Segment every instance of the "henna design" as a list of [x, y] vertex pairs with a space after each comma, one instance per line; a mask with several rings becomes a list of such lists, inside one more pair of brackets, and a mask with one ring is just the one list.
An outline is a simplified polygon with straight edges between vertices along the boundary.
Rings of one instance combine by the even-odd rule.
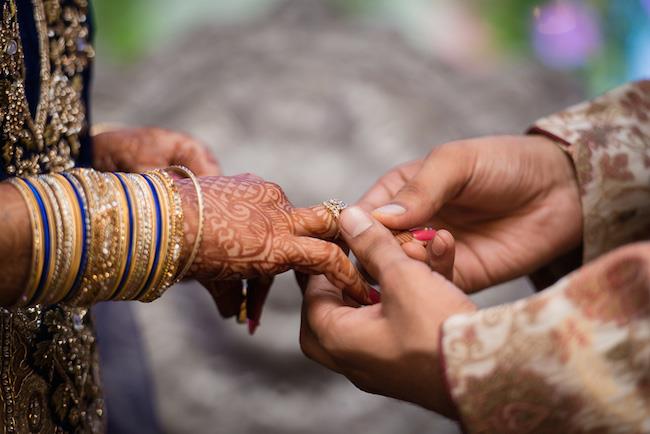
[[[200, 179], [204, 197], [205, 215], [204, 236], [199, 253], [190, 271], [190, 275], [200, 280], [209, 282], [272, 276], [293, 268], [311, 274], [325, 274], [359, 303], [370, 304], [367, 285], [349, 259], [337, 245], [316, 238], [333, 239], [338, 233], [338, 224], [322, 206], [302, 209], [294, 208], [280, 187], [255, 176], [247, 174], [233, 177], [205, 177]], [[198, 214], [196, 196], [187, 181], [181, 179], [178, 184], [183, 200], [185, 215], [186, 246], [192, 245], [196, 228], [196, 219]], [[208, 283], [213, 288], [224, 288], [220, 284]]]

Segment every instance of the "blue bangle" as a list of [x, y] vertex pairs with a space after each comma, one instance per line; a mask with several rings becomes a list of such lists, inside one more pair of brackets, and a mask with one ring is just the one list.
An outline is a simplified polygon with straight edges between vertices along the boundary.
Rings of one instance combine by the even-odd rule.
[[125, 284], [131, 268], [132, 254], [132, 250], [134, 242], [133, 231], [133, 225], [134, 217], [132, 205], [129, 193], [126, 185], [122, 177], [119, 173], [113, 173], [119, 181], [124, 191], [126, 199], [129, 219], [128, 226], [128, 247], [126, 263], [124, 271], [117, 289], [113, 295], [120, 294]]
[[71, 290], [66, 297], [64, 301], [69, 301], [78, 290], [81, 284], [83, 275], [87, 264], [88, 241], [90, 228], [87, 218], [86, 206], [80, 193], [72, 179], [70, 174], [66, 173], [61, 173], [66, 179], [70, 185], [77, 199], [80, 210], [83, 228], [82, 233], [82, 251], [80, 265]]
[[49, 273], [49, 265], [51, 253], [50, 224], [42, 197], [38, 191], [28, 179], [24, 178], [23, 179], [34, 195], [39, 207], [39, 210], [43, 224], [44, 242], [44, 261], [41, 276], [35, 294], [29, 302], [30, 303], [34, 300], [38, 300], [42, 292]]
[[147, 175], [142, 175], [150, 187], [154, 201], [156, 214], [156, 223], [155, 254], [152, 268], [144, 286], [135, 299], [140, 299], [142, 295], [146, 293], [154, 277], [159, 259], [160, 253], [162, 229], [161, 225], [162, 219], [160, 203], [158, 195], [154, 185]]

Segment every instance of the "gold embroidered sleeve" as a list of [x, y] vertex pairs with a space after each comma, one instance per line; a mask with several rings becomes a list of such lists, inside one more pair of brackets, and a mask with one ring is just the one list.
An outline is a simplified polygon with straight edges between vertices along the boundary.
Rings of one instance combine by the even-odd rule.
[[583, 261], [586, 262], [608, 251], [628, 243], [650, 238], [650, 81], [641, 81], [617, 88], [589, 102], [582, 103], [536, 122], [530, 132], [551, 136], [558, 141], [574, 162], [581, 191], [584, 222], [583, 247]]
[[645, 433], [650, 425], [650, 287], [650, 243], [638, 243], [616, 250], [563, 279], [551, 288], [531, 298], [510, 304], [450, 318], [443, 325], [442, 346], [442, 360], [451, 395], [456, 404], [466, 431], [470, 433]]

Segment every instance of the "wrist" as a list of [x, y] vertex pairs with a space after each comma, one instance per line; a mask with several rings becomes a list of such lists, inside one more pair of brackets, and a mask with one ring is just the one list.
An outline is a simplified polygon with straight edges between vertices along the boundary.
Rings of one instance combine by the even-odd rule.
[[[181, 179], [176, 178], [175, 182], [180, 196], [183, 213], [183, 242], [179, 261], [182, 267], [191, 260], [192, 251], [196, 242], [199, 230], [199, 211], [197, 191], [191, 180], [187, 178]], [[193, 269], [191, 266], [185, 277], [193, 277]]]
[[22, 287], [26, 284], [30, 270], [30, 263], [32, 250], [31, 243], [32, 237], [28, 207], [16, 188], [5, 182], [0, 184], [0, 196], [3, 201], [3, 221], [11, 223], [7, 225], [12, 229], [0, 233], [0, 251], [7, 253], [1, 263], [0, 272], [4, 278], [0, 280], [0, 306], [11, 306], [18, 300]]
[[553, 162], [553, 166], [558, 168], [558, 176], [556, 182], [556, 188], [563, 193], [567, 201], [573, 203], [578, 206], [564, 209], [572, 210], [571, 215], [566, 216], [575, 223], [567, 227], [574, 228], [569, 239], [567, 239], [568, 246], [566, 251], [572, 250], [580, 246], [583, 236], [582, 224], [583, 220], [582, 204], [580, 192], [580, 186], [576, 167], [574, 162], [565, 143], [547, 135], [536, 135], [541, 140]]

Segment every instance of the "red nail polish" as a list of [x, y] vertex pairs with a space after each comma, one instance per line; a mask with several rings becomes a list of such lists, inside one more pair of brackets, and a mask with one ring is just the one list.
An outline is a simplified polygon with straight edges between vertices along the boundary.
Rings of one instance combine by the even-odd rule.
[[248, 319], [248, 330], [250, 335], [252, 336], [260, 325], [259, 321], [254, 320], [252, 319]]
[[429, 228], [425, 228], [423, 229], [411, 230], [411, 232], [413, 236], [416, 240], [423, 241], [429, 241], [435, 238], [435, 236], [437, 232], [435, 229]]
[[381, 296], [380, 292], [373, 288], [370, 288], [369, 291], [369, 297], [372, 303], [373, 304], [377, 304], [381, 302]]

